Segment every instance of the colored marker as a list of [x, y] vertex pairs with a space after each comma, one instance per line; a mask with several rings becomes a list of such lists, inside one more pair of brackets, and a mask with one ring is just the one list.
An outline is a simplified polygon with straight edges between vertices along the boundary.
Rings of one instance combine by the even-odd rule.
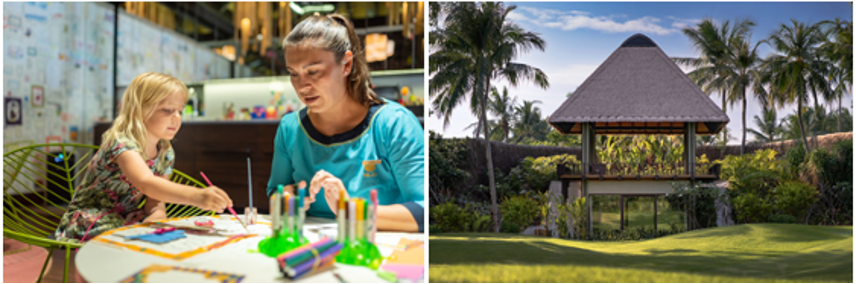
[[357, 199], [356, 202], [357, 211], [356, 220], [356, 238], [360, 240], [363, 236], [364, 225], [365, 203], [363, 199]]
[[375, 235], [377, 231], [377, 211], [379, 203], [378, 200], [377, 194], [377, 190], [373, 188], [370, 192], [370, 197], [373, 204], [372, 209], [372, 214], [371, 212], [372, 217], [370, 238], [369, 241], [373, 243], [375, 239]]
[[303, 227], [305, 219], [304, 199], [306, 195], [306, 181], [301, 181], [298, 185], [299, 189], [298, 191], [299, 195], [298, 196], [298, 220], [297, 231], [299, 236], [303, 236]]
[[338, 237], [337, 241], [344, 243], [345, 237], [345, 208], [344, 191], [340, 190], [339, 192], [338, 207], [337, 221], [338, 225]]
[[284, 218], [286, 222], [286, 228], [284, 232], [284, 233], [288, 234], [292, 233], [293, 229], [293, 216], [292, 209], [294, 205], [293, 204], [293, 198], [287, 192], [284, 202], [286, 205], [286, 209], [284, 214]]
[[295, 226], [295, 200], [295, 196], [290, 196], [289, 199], [289, 209], [288, 213], [289, 219], [289, 232], [293, 234], [296, 233]]
[[374, 218], [373, 205], [369, 203], [367, 203], [366, 210], [365, 231], [366, 232], [364, 238], [367, 241], [371, 241], [372, 235], [373, 222]]
[[281, 222], [282, 211], [280, 199], [283, 193], [283, 186], [278, 184], [277, 191], [271, 197], [271, 216], [272, 228], [275, 236], [279, 231], [282, 227], [282, 220]]
[[351, 240], [355, 240], [356, 223], [355, 222], [356, 217], [356, 207], [355, 200], [349, 200], [348, 203], [348, 239]]

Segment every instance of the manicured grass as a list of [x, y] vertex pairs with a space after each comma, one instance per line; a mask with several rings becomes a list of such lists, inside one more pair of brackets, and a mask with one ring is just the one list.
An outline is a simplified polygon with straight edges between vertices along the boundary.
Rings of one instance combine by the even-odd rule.
[[430, 236], [429, 248], [430, 282], [693, 282], [852, 282], [853, 244], [852, 227], [824, 227], [786, 224], [753, 224], [698, 230], [645, 241], [611, 242], [572, 241], [553, 238], [487, 233], [434, 234]]

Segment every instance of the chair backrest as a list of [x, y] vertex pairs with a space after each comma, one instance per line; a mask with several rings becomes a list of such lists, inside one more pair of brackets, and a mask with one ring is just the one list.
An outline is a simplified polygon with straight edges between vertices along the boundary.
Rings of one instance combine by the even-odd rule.
[[[20, 233], [44, 238], [54, 232], [63, 214], [79, 181], [99, 147], [92, 145], [67, 143], [33, 144], [4, 153], [4, 198], [3, 207], [5, 228]], [[214, 215], [214, 212], [206, 211], [191, 206], [176, 204], [167, 204], [167, 217], [180, 217], [200, 215]], [[179, 171], [174, 170], [170, 181], [203, 188], [203, 184]]]

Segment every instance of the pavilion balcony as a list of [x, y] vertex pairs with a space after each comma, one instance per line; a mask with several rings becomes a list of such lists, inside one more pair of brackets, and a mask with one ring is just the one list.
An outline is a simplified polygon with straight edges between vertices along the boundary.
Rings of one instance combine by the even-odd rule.
[[[687, 171], [686, 167], [686, 163], [680, 162], [676, 163], [591, 163], [593, 164], [581, 163], [573, 164], [569, 166], [563, 165], [557, 165], [557, 173], [560, 179], [575, 180], [692, 180], [709, 181], [718, 180], [720, 173], [720, 164], [708, 162], [704, 163], [694, 163], [693, 167], [694, 171]], [[588, 172], [583, 170], [588, 168]]]

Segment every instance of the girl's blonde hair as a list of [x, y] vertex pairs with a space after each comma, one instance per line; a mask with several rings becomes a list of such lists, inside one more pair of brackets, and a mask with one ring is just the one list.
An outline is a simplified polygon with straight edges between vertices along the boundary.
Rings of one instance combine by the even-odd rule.
[[358, 102], [367, 106], [373, 103], [383, 103], [382, 99], [370, 89], [371, 81], [365, 53], [360, 38], [356, 35], [352, 23], [342, 15], [334, 14], [323, 16], [316, 14], [305, 19], [296, 26], [283, 41], [283, 48], [290, 46], [308, 46], [323, 49], [334, 53], [335, 58], [340, 64], [346, 52], [351, 50], [353, 57], [353, 64], [352, 69], [347, 78], [346, 87], [351, 97]]
[[[144, 122], [154, 113], [154, 107], [171, 94], [178, 93], [183, 96], [185, 101], [189, 98], [188, 89], [181, 81], [174, 77], [165, 74], [153, 72], [147, 72], [137, 76], [126, 89], [123, 97], [120, 111], [110, 128], [103, 135], [102, 148], [109, 147], [119, 137], [127, 137], [135, 141], [140, 148], [144, 160], [148, 160], [147, 146], [147, 130]], [[165, 141], [166, 150], [171, 148], [169, 141]]]

